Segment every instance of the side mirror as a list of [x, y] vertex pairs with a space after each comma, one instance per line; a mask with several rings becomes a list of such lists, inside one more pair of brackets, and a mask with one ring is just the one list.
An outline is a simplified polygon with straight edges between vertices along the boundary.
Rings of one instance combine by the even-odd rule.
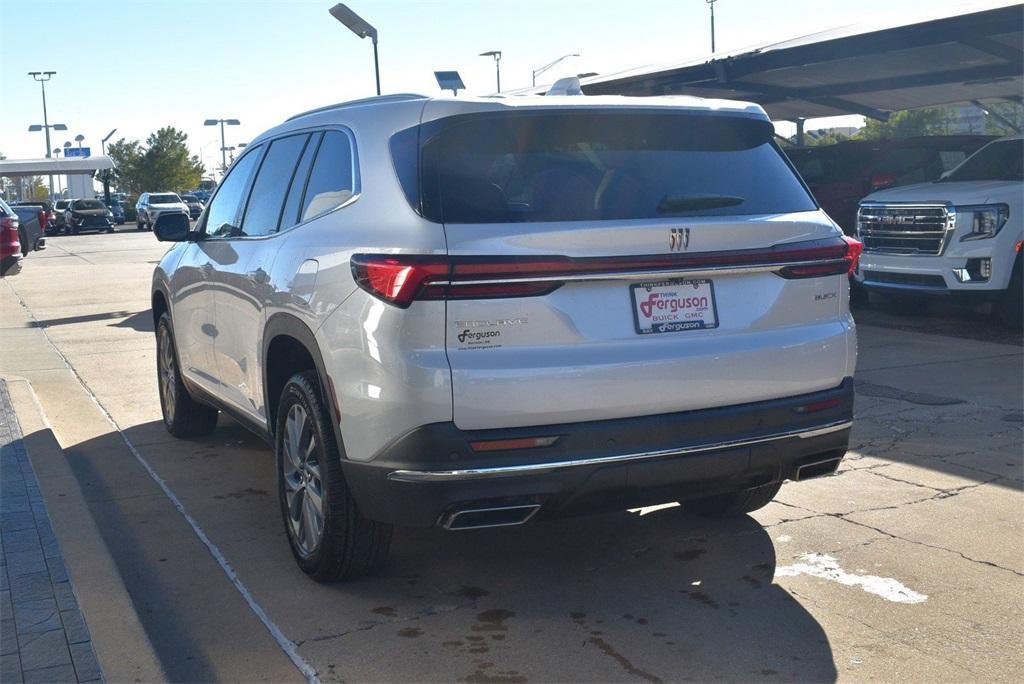
[[158, 241], [175, 242], [182, 242], [190, 240], [190, 225], [188, 217], [184, 214], [174, 213], [176, 214], [165, 214], [159, 217], [154, 224], [153, 228], [154, 234]]

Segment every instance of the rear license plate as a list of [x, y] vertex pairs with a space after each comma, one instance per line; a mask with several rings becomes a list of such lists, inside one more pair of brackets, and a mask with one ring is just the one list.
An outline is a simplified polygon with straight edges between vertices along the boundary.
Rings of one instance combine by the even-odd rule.
[[713, 284], [710, 279], [692, 279], [634, 283], [630, 287], [631, 300], [633, 308], [635, 329], [638, 334], [647, 334], [698, 329], [710, 329], [718, 327], [717, 309], [715, 303]]

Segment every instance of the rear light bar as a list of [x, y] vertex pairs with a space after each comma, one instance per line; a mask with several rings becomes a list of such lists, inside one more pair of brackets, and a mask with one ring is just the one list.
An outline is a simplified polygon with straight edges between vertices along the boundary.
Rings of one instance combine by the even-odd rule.
[[723, 270], [770, 270], [787, 279], [809, 278], [852, 273], [862, 249], [861, 243], [853, 238], [843, 237], [791, 243], [765, 248], [682, 254], [574, 258], [563, 256], [446, 256], [389, 254], [356, 254], [350, 259], [355, 282], [370, 294], [402, 308], [408, 307], [414, 300], [505, 298], [545, 295], [571, 280], [591, 279], [635, 273], [655, 275], [680, 271]]

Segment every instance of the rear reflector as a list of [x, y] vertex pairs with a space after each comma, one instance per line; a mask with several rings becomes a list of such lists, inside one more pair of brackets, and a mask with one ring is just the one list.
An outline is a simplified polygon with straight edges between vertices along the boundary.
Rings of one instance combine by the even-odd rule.
[[356, 283], [370, 294], [402, 308], [419, 299], [473, 299], [536, 296], [551, 293], [572, 278], [634, 273], [647, 274], [687, 270], [774, 267], [777, 274], [788, 279], [818, 277], [852, 272], [862, 249], [861, 243], [853, 238], [836, 237], [754, 249], [678, 254], [574, 258], [563, 256], [456, 256], [357, 254], [352, 257], [351, 266]]
[[832, 398], [798, 406], [793, 409], [794, 412], [803, 414], [819, 412], [838, 407], [842, 402], [842, 398]]
[[476, 441], [470, 443], [470, 447], [477, 452], [529, 449], [534, 448], [547, 447], [557, 443], [559, 436], [548, 436], [546, 437], [518, 438], [514, 439]]

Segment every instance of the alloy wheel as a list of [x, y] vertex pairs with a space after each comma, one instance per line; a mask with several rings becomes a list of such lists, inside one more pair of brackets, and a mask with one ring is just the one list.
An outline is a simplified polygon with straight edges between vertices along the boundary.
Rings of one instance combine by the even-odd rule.
[[282, 446], [282, 468], [289, 528], [292, 538], [302, 555], [308, 556], [316, 551], [322, 540], [324, 529], [323, 487], [319, 457], [319, 447], [312, 423], [303, 405], [295, 404], [290, 407], [286, 420]]

